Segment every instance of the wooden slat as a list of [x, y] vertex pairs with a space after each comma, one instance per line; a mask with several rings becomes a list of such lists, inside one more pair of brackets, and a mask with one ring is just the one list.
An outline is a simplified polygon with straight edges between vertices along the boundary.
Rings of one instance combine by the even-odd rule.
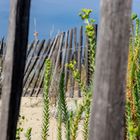
[[66, 32], [65, 42], [64, 47], [62, 51], [62, 65], [61, 68], [63, 72], [65, 68], [66, 57], [68, 45], [68, 42], [69, 32], [70, 31]]
[[94, 24], [95, 34], [96, 42], [97, 42], [98, 30], [98, 25], [96, 24]]
[[4, 46], [5, 48], [4, 38], [2, 38], [0, 46], [0, 57], [1, 61], [0, 59], [1, 63], [0, 61], [1, 72], [2, 71], [2, 67], [4, 59], [4, 48], [5, 50]]
[[6, 50], [6, 44], [4, 38], [2, 38], [2, 40], [1, 44], [2, 42], [1, 47], [1, 52], [2, 64], [3, 64], [5, 58]]
[[[40, 80], [38, 84], [38, 87], [35, 93], [35, 94], [37, 97], [41, 89], [44, 78], [44, 74], [45, 70], [43, 67], [43, 70], [41, 74]], [[51, 49], [49, 53], [48, 58], [51, 59], [53, 52], [56, 46], [58, 39], [59, 41], [59, 36], [57, 36]], [[45, 64], [45, 61], [44, 62]]]
[[57, 42], [59, 38], [59, 36], [57, 36], [54, 41], [53, 45], [50, 51], [48, 58], [50, 59], [52, 56], [54, 50], [56, 46]]
[[50, 59], [51, 59], [52, 67], [52, 73], [53, 73], [55, 69], [55, 65], [58, 53], [59, 47], [61, 36], [61, 34], [59, 34], [57, 43], [55, 48]]
[[[64, 37], [65, 33], [63, 33], [60, 35], [60, 39], [57, 53], [56, 58], [56, 62], [54, 64], [54, 70], [52, 75], [51, 86], [50, 84], [50, 89], [54, 88], [54, 86], [55, 86], [56, 89], [58, 85], [54, 85], [55, 84], [57, 83], [54, 81], [59, 81], [59, 76], [57, 75], [58, 73], [58, 68], [60, 56], [62, 48]], [[50, 98], [51, 96], [53, 98], [55, 95], [55, 98], [57, 93], [53, 92], [51, 92], [50, 94]]]
[[3, 55], [4, 43], [4, 39], [3, 37], [0, 43], [0, 55], [2, 56]]
[[33, 88], [31, 88], [30, 96], [31, 95], [32, 96], [33, 95], [35, 90], [33, 89], [37, 87], [35, 87], [37, 83], [37, 81], [38, 79], [41, 74], [40, 73], [43, 68], [43, 67], [45, 63], [46, 58], [52, 55], [50, 53], [54, 52], [51, 50], [54, 50], [56, 44], [58, 39], [58, 37], [56, 37], [51, 44], [50, 46], [49, 44], [49, 46], [45, 48], [45, 52], [43, 53], [43, 57], [41, 61], [38, 62], [35, 68], [36, 69], [38, 70], [36, 72], [35, 70], [32, 76], [32, 78], [31, 76], [25, 87], [25, 90], [23, 95], [25, 96], [28, 89], [29, 89], [32, 82], [32, 81], [36, 79], [35, 84], [34, 82]]
[[[81, 80], [81, 61], [82, 53], [83, 39], [83, 28], [81, 25], [80, 32], [79, 44], [78, 49], [78, 67], [77, 65], [79, 73], [80, 76], [79, 76]], [[78, 97], [81, 97], [81, 90], [79, 86], [78, 87]]]
[[54, 70], [52, 78], [52, 82], [53, 81], [56, 75], [58, 67], [60, 55], [61, 53], [63, 41], [65, 33], [62, 33], [60, 39], [59, 47], [57, 53], [56, 61]]
[[[76, 58], [77, 44], [77, 30], [75, 27], [73, 30], [73, 37], [74, 45], [73, 49], [74, 49], [71, 59], [71, 61], [75, 60], [76, 62]], [[70, 72], [70, 80], [69, 78], [70, 82], [70, 90], [69, 95], [72, 99], [74, 97], [74, 93], [75, 81], [71, 71]], [[76, 67], [75, 66], [75, 68], [76, 68]]]
[[3, 65], [4, 55], [3, 57], [4, 48], [5, 44], [4, 46], [5, 42], [4, 44], [4, 39], [3, 37], [0, 43], [0, 98], [1, 100], [2, 88], [2, 73]]
[[33, 50], [32, 48], [27, 58], [25, 69], [25, 72], [23, 73], [26, 73], [31, 63], [32, 59], [32, 58], [34, 55], [34, 53], [36, 49], [38, 46], [39, 41], [38, 41], [34, 43], [33, 48]]
[[[38, 62], [38, 63], [34, 69], [37, 69], [39, 71], [36, 71], [32, 77], [32, 79], [31, 84], [33, 80], [34, 81], [35, 81], [32, 87], [31, 86], [32, 89], [30, 93], [30, 97], [31, 95], [32, 97], [35, 92], [35, 90], [37, 86], [38, 80], [41, 75], [41, 71], [44, 67], [45, 61], [49, 53], [49, 51], [51, 48], [51, 46], [50, 41], [48, 41], [44, 48], [46, 48], [44, 52], [43, 50], [43, 52], [40, 56], [40, 58]], [[42, 62], [44, 63], [41, 63]]]
[[90, 123], [89, 136], [89, 140], [124, 140], [125, 132], [125, 96], [126, 80], [127, 68], [129, 41], [130, 29], [131, 5], [131, 0], [124, 1], [120, 0], [114, 1], [116, 0], [101, 0], [101, 18], [99, 28], [99, 32], [97, 46], [95, 74], [94, 91], [94, 95], [93, 99]]
[[[34, 71], [32, 72], [32, 76], [29, 78], [28, 79], [24, 86], [24, 90], [23, 95], [25, 96], [27, 94], [27, 90], [29, 89], [32, 82], [36, 79], [38, 78], [36, 77], [38, 77], [41, 70], [43, 68], [44, 62], [46, 58], [49, 53], [49, 50], [51, 46], [49, 44], [50, 44], [50, 40], [48, 40], [48, 44], [47, 45], [49, 47], [44, 47], [43, 51], [42, 52], [40, 57], [43, 57], [38, 61], [37, 62], [37, 63], [34, 68]], [[33, 94], [34, 89], [32, 89], [31, 93]]]
[[[31, 44], [28, 44], [27, 52], [26, 57], [28, 58], [29, 55], [34, 46], [35, 42], [34, 40]], [[36, 42], [39, 43], [39, 42], [40, 41]]]
[[16, 134], [17, 122], [19, 114], [20, 103], [22, 91], [22, 86], [24, 71], [26, 55], [27, 46], [28, 38], [29, 18], [30, 4], [30, 0], [11, 0], [10, 3], [10, 13], [9, 28], [7, 44], [7, 48], [6, 55], [4, 63], [4, 67], [3, 76], [4, 76], [2, 92], [2, 111], [0, 123], [0, 140], [15, 140], [16, 138]]
[[27, 71], [25, 72], [24, 77], [24, 85], [22, 86], [24, 86], [33, 69], [34, 69], [34, 67], [36, 64], [40, 54], [43, 48], [45, 41], [46, 40], [42, 40], [38, 45], [37, 51], [33, 56], [31, 59], [31, 62], [29, 66]]
[[87, 87], [90, 86], [90, 77], [89, 74], [90, 76], [89, 71], [89, 56], [88, 58], [89, 54], [89, 45], [88, 38], [86, 35], [86, 40], [85, 53], [85, 63], [86, 77], [86, 85]]
[[[71, 41], [73, 37], [73, 29], [71, 29], [70, 32], [70, 37], [68, 46], [67, 50], [66, 63], [67, 65], [70, 61], [70, 59], [71, 55], [70, 57], [71, 53], [71, 51], [72, 47], [71, 49], [72, 45], [69, 44], [73, 41]], [[65, 89], [67, 92], [67, 87], [69, 75], [68, 69], [69, 68], [65, 67]]]
[[67, 62], [67, 58], [68, 46], [69, 34], [70, 30], [69, 32], [68, 30], [65, 42], [65, 52], [64, 63], [62, 63], [62, 72], [64, 69], [65, 77], [65, 90], [67, 90], [66, 85], [66, 79], [67, 71], [67, 67], [65, 66]]

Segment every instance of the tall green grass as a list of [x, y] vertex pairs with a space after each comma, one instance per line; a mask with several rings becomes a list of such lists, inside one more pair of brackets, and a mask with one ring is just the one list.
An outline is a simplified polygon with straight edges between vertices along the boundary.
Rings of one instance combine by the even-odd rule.
[[51, 81], [51, 67], [52, 69], [51, 61], [48, 59], [47, 58], [45, 65], [46, 65], [45, 68], [45, 72], [44, 85], [44, 89], [43, 104], [43, 113], [42, 128], [42, 136], [41, 134], [42, 140], [47, 140], [47, 137], [50, 135], [48, 134], [49, 128], [49, 121], [50, 117], [49, 102], [49, 89]]
[[140, 137], [140, 19], [135, 15], [133, 18], [132, 27], [135, 27], [135, 30], [132, 30], [132, 34], [130, 40], [129, 52], [128, 63], [127, 80], [127, 85], [126, 102], [126, 139], [129, 140], [138, 140]]

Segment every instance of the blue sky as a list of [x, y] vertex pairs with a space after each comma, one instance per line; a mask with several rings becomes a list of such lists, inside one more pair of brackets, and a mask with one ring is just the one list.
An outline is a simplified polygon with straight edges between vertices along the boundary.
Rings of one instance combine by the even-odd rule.
[[[78, 12], [83, 8], [89, 8], [93, 9], [93, 16], [96, 20], [98, 24], [99, 18], [99, 0], [52, 0], [32, 0], [31, 7], [30, 27], [30, 33], [29, 37], [31, 41], [33, 39], [34, 25], [34, 18], [36, 18], [37, 26], [37, 30], [39, 33], [39, 39], [48, 38], [50, 35], [53, 36], [59, 31], [65, 31], [73, 27], [77, 27], [83, 24], [82, 23], [81, 19], [78, 16]], [[9, 1], [11, 0], [0, 0], [0, 39], [2, 36], [6, 36], [7, 32], [8, 21], [9, 11]], [[140, 17], [140, 0], [133, 0], [133, 11], [137, 13]]]

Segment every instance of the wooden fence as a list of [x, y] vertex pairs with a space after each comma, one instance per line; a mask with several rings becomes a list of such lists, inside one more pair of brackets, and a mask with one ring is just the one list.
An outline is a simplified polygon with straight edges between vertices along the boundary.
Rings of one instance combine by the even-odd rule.
[[[88, 42], [83, 28], [82, 26], [79, 28], [75, 28], [71, 29], [66, 32], [60, 33], [55, 37], [52, 39], [45, 40], [39, 41], [40, 40], [35, 40], [27, 46], [26, 63], [24, 75], [23, 90], [23, 96], [38, 96], [42, 95], [43, 91], [44, 68], [45, 61], [48, 57], [52, 60], [53, 66], [53, 73], [51, 87], [53, 87], [52, 92], [56, 94], [57, 92], [56, 90], [53, 85], [58, 85], [59, 73], [60, 69], [64, 69], [65, 75], [65, 87], [68, 92], [69, 90], [69, 95], [70, 97], [74, 97], [74, 92], [77, 91], [77, 95], [75, 95], [81, 97], [81, 92], [79, 87], [76, 87], [76, 84], [71, 73], [67, 67], [65, 67], [65, 63], [66, 64], [75, 59], [77, 63], [76, 68], [77, 69], [78, 69], [80, 73], [80, 78], [83, 78], [86, 84], [88, 85], [90, 80], [89, 63], [88, 58], [89, 54], [88, 47]], [[5, 54], [6, 46], [4, 42], [4, 39], [2, 39], [0, 47], [1, 60], [1, 69], [2, 67], [2, 62], [3, 64]], [[97, 25], [95, 25], [95, 28], [97, 32]]]
[[[80, 29], [80, 38], [76, 39], [75, 30], [73, 29], [66, 33], [62, 33], [60, 34], [52, 40], [46, 42], [44, 41], [40, 42], [38, 41], [34, 42], [27, 48], [30, 11], [30, 0], [10, 0], [10, 6], [9, 27], [7, 43], [6, 56], [2, 56], [1, 62], [5, 64], [2, 68], [4, 77], [2, 80], [3, 85], [2, 86], [2, 106], [0, 118], [0, 140], [15, 140], [17, 124], [21, 99], [21, 95], [32, 94], [38, 95], [42, 87], [44, 72], [43, 68], [46, 57], [52, 59], [54, 64], [54, 68], [53, 77], [55, 77], [59, 67], [64, 67], [64, 64], [69, 62], [75, 56], [78, 63], [77, 68], [81, 71], [83, 55], [87, 60], [88, 56], [88, 52], [82, 50], [89, 47], [83, 47], [83, 28]], [[116, 1], [112, 0], [105, 1], [101, 0], [101, 12], [99, 32], [97, 47], [95, 75], [94, 90], [94, 96], [92, 102], [92, 108], [90, 117], [89, 132], [89, 140], [124, 140], [125, 132], [125, 91], [128, 54], [128, 49], [130, 29], [130, 20], [132, 1], [130, 0], [125, 1], [119, 0]], [[26, 92], [27, 87], [24, 85], [29, 85], [28, 79], [32, 80], [35, 76], [36, 78], [34, 86], [38, 85], [38, 89], [34, 92]], [[65, 85], [67, 82], [69, 72], [65, 66], [65, 76], [66, 74]], [[0, 50], [5, 50], [4, 43], [0, 43], [3, 49]], [[88, 69], [88, 64], [86, 61], [85, 65]], [[40, 61], [39, 56], [43, 56]], [[34, 55], [36, 51], [38, 55]], [[65, 48], [63, 53], [62, 48]], [[88, 74], [87, 69], [85, 74]], [[26, 63], [26, 69], [25, 66], [25, 59]], [[24, 86], [24, 92], [23, 89], [23, 84]]]

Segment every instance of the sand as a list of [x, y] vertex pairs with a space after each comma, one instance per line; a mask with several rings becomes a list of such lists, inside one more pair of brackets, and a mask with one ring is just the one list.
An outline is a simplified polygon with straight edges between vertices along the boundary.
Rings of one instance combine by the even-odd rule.
[[[21, 126], [19, 126], [23, 128], [23, 132], [21, 134], [21, 140], [26, 140], [25, 136], [24, 136], [27, 129], [31, 127], [32, 129], [32, 140], [41, 140], [41, 135], [42, 117], [42, 109], [43, 111], [42, 104], [42, 98], [40, 97], [22, 97], [21, 103], [20, 114], [20, 115], [25, 117], [24, 121], [22, 121], [22, 125]], [[50, 123], [49, 132], [49, 136], [48, 140], [57, 140], [57, 128], [56, 113], [56, 107], [52, 106], [51, 106], [50, 110], [51, 114]], [[71, 99], [68, 99], [68, 104], [69, 108], [75, 109], [75, 101]], [[75, 140], [82, 140], [82, 136], [81, 131], [78, 131], [77, 139]], [[65, 131], [64, 126], [62, 130], [63, 132], [63, 140], [65, 140]], [[79, 128], [82, 129], [82, 123], [80, 123]], [[1, 105], [1, 101], [0, 103]]]

